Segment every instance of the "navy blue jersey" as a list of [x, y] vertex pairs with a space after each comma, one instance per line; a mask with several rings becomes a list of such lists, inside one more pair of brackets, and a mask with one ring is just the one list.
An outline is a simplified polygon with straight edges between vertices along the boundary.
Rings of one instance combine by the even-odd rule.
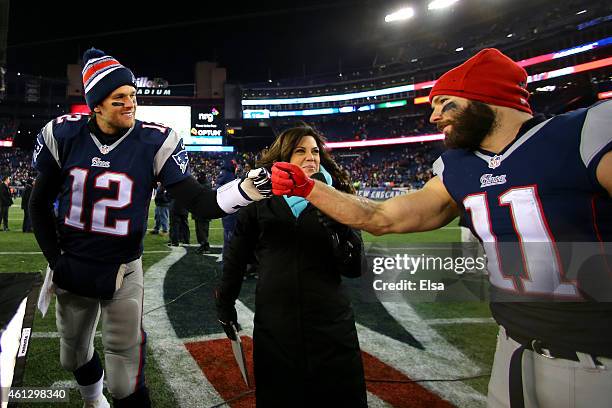
[[[511, 332], [549, 340], [569, 347], [601, 351], [603, 345], [592, 337], [602, 335], [588, 330], [612, 327], [612, 304], [564, 303], [521, 303], [515, 301], [541, 299], [586, 300], [576, 276], [565, 276], [563, 245], [569, 242], [612, 242], [612, 202], [606, 190], [598, 183], [595, 173], [602, 156], [612, 149], [612, 100], [545, 120], [534, 118], [521, 129], [522, 133], [500, 153], [455, 149], [445, 152], [434, 164], [434, 171], [462, 211], [465, 223], [483, 243], [486, 251], [493, 299], [512, 299], [514, 303], [492, 303], [494, 318]], [[571, 324], [577, 325], [569, 336], [561, 334], [554, 327], [563, 327], [565, 332], [571, 332]], [[612, 354], [612, 341], [608, 335], [606, 341], [607, 354]], [[611, 279], [607, 273], [602, 273], [602, 279]]]
[[181, 138], [171, 129], [158, 124], [136, 121], [134, 127], [110, 146], [103, 145], [90, 131], [87, 125], [89, 117], [81, 114], [62, 116], [48, 123], [39, 133], [33, 157], [34, 167], [41, 172], [60, 172], [62, 183], [58, 198], [58, 230], [61, 250], [78, 257], [106, 262], [126, 263], [139, 257], [142, 253], [142, 243], [146, 228], [150, 201], [155, 182], [159, 181], [166, 186], [179, 182], [189, 176], [188, 157]]

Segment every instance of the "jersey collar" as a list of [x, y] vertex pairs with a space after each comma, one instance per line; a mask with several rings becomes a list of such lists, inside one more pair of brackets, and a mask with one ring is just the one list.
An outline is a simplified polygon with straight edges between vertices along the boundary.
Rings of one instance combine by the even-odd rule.
[[475, 155], [485, 161], [488, 162], [489, 168], [495, 169], [501, 165], [501, 162], [508, 157], [523, 144], [526, 142], [548, 123], [552, 118], [547, 119], [543, 114], [538, 114], [527, 121], [523, 124], [514, 140], [510, 143], [498, 154], [480, 148], [474, 151]]
[[[104, 155], [109, 153], [121, 143], [131, 132], [134, 128], [135, 125], [128, 129], [123, 132], [125, 132], [122, 136], [118, 137], [120, 135], [109, 135], [105, 133], [98, 127], [95, 117], [91, 117], [88, 123], [88, 128], [90, 131], [90, 135], [93, 141], [101, 153]], [[109, 146], [109, 142], [112, 142]]]

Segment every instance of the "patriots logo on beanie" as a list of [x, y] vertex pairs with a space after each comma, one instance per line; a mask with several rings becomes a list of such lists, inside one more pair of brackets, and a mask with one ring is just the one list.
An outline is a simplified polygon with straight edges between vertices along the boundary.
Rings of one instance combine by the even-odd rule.
[[114, 58], [95, 48], [91, 48], [84, 52], [83, 58], [84, 66], [82, 73], [86, 103], [92, 112], [96, 105], [100, 104], [104, 99], [116, 89], [124, 85], [129, 85], [136, 88], [136, 81], [134, 75], [129, 69], [122, 65]]

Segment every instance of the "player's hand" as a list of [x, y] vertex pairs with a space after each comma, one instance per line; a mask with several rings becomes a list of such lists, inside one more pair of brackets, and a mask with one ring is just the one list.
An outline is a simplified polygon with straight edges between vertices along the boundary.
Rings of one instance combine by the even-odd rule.
[[231, 340], [237, 340], [236, 333], [241, 330], [241, 327], [237, 321], [237, 313], [234, 304], [223, 300], [218, 289], [215, 292], [215, 303], [217, 311], [217, 316], [220, 323], [227, 337]]
[[217, 189], [217, 202], [219, 206], [225, 213], [230, 214], [234, 213], [239, 209], [252, 203], [271, 196], [272, 184], [269, 171], [264, 168], [258, 168], [248, 172], [247, 176], [242, 179], [237, 179], [223, 185]]
[[257, 201], [272, 196], [272, 185], [269, 171], [265, 168], [261, 167], [249, 171], [246, 177], [242, 180], [238, 186], [242, 194], [247, 196], [251, 201]]
[[314, 187], [315, 181], [307, 176], [299, 166], [285, 162], [276, 162], [272, 168], [272, 191], [274, 195], [282, 195], [306, 197], [308, 196]]

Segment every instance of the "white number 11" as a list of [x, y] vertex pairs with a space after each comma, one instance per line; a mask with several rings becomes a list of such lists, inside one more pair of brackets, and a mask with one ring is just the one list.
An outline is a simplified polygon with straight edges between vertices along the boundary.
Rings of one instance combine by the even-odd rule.
[[498, 239], [493, 232], [486, 192], [470, 195], [465, 198], [463, 202], [466, 210], [470, 212], [473, 226], [476, 232], [482, 240], [487, 256], [491, 284], [505, 290], [533, 295], [549, 295], [579, 297], [577, 289], [574, 283], [563, 277], [562, 266], [555, 243], [550, 232], [537, 192], [537, 186], [528, 186], [511, 188], [498, 197], [499, 206], [509, 206], [512, 224], [517, 235], [523, 260], [523, 264], [526, 276], [520, 276], [520, 283], [511, 275], [504, 273], [499, 250]]

